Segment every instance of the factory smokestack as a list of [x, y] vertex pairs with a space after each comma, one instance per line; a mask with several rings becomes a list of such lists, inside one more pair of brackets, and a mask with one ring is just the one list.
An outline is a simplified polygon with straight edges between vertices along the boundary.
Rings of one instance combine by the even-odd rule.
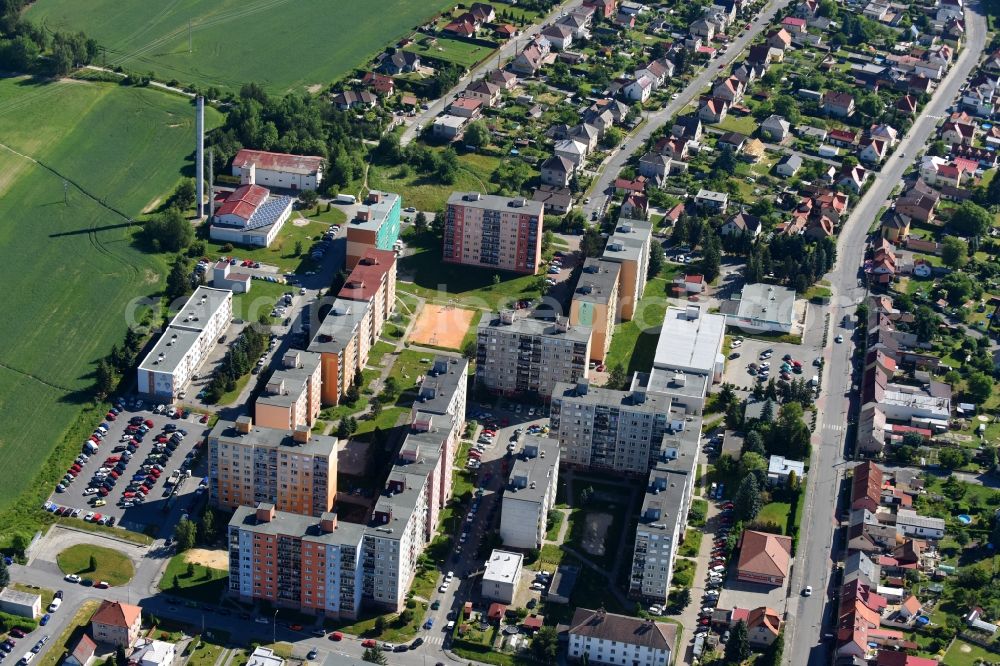
[[199, 220], [204, 216], [204, 97], [199, 95], [196, 99], [197, 112], [196, 120], [197, 147], [196, 152], [196, 188], [197, 216]]
[[215, 211], [214, 177], [214, 156], [213, 149], [209, 147], [208, 156], [208, 191], [209, 213], [210, 218], [214, 217]]

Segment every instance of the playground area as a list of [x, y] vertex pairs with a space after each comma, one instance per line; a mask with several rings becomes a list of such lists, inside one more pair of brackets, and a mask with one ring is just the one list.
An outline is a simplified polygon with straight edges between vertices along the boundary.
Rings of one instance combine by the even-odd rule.
[[447, 305], [438, 305], [426, 303], [422, 308], [412, 329], [409, 341], [413, 344], [430, 346], [448, 349], [459, 350], [475, 314], [473, 310]]

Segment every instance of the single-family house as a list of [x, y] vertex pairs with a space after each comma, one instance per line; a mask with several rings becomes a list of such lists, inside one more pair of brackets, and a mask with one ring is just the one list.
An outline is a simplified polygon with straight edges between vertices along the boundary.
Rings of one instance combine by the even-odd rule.
[[822, 103], [823, 112], [833, 116], [846, 118], [854, 114], [855, 106], [854, 97], [848, 93], [832, 91], [823, 92]]
[[731, 104], [738, 102], [742, 99], [745, 89], [744, 83], [734, 76], [730, 76], [723, 80], [716, 83], [712, 91], [712, 96], [717, 99], [722, 99]]
[[725, 213], [728, 206], [728, 194], [704, 189], [700, 189], [694, 199], [695, 206], [714, 213]]
[[792, 37], [790, 33], [783, 28], [779, 28], [768, 33], [765, 42], [770, 48], [777, 49], [783, 52], [789, 48], [792, 44]]
[[480, 100], [485, 108], [491, 108], [497, 105], [501, 98], [501, 86], [498, 84], [486, 79], [478, 79], [467, 86], [465, 90], [461, 92], [461, 97]]
[[729, 104], [726, 100], [717, 98], [711, 98], [702, 102], [698, 112], [698, 118], [706, 123], [713, 124], [718, 124], [724, 120], [728, 112]]
[[574, 139], [567, 139], [565, 140], [557, 141], [554, 146], [554, 154], [564, 158], [574, 165], [574, 167], [580, 167], [585, 160], [588, 153], [588, 149], [587, 145]]
[[575, 166], [571, 161], [560, 155], [553, 155], [544, 161], [541, 165], [541, 183], [557, 187], [567, 187], [575, 170]]
[[558, 24], [554, 24], [546, 27], [541, 31], [541, 35], [548, 41], [553, 49], [559, 51], [565, 50], [571, 46], [574, 38], [574, 33], [572, 29], [564, 25]]
[[369, 108], [374, 107], [377, 102], [375, 95], [367, 90], [356, 91], [352, 90], [348, 90], [336, 94], [332, 99], [332, 103], [339, 109], [344, 111], [359, 108]]
[[676, 138], [685, 139], [696, 142], [700, 142], [703, 131], [703, 127], [701, 119], [696, 114], [686, 114], [676, 119], [671, 131], [671, 135]]
[[642, 103], [646, 102], [654, 89], [654, 85], [653, 81], [645, 76], [640, 76], [639, 78], [633, 79], [623, 86], [622, 92], [626, 99], [635, 102]]
[[788, 573], [791, 557], [791, 538], [783, 536], [746, 529], [741, 536], [739, 546], [740, 552], [737, 567], [737, 581], [777, 586], [783, 586]]
[[452, 115], [472, 120], [477, 118], [481, 115], [481, 111], [483, 107], [483, 101], [479, 99], [467, 97], [458, 97], [448, 108], [448, 112]]
[[940, 128], [940, 137], [945, 143], [950, 144], [971, 145], [974, 141], [977, 134], [975, 123], [962, 123], [950, 121], [946, 121]]
[[394, 75], [415, 72], [420, 68], [420, 58], [418, 54], [406, 51], [397, 50], [391, 54], [384, 54], [378, 64], [378, 68], [383, 74]]
[[791, 16], [788, 16], [783, 19], [781, 23], [782, 28], [791, 33], [798, 33], [803, 34], [807, 32], [807, 22], [804, 18]]
[[674, 62], [665, 58], [656, 59], [651, 61], [634, 72], [635, 79], [645, 77], [652, 81], [654, 91], [663, 85], [665, 81], [674, 76]]
[[792, 155], [787, 155], [779, 162], [775, 168], [775, 171], [780, 175], [787, 178], [794, 177], [797, 172], [801, 169], [804, 160], [797, 154], [790, 154]]
[[728, 218], [719, 230], [722, 235], [743, 235], [748, 234], [751, 238], [755, 238], [762, 232], [762, 223], [758, 217], [742, 211]]
[[692, 23], [689, 29], [692, 35], [702, 38], [707, 42], [711, 42], [715, 35], [716, 29], [715, 24], [704, 18], [699, 18]]
[[762, 136], [770, 141], [779, 143], [785, 139], [790, 133], [791, 129], [791, 124], [780, 115], [772, 114], [760, 124], [759, 128]]
[[859, 151], [858, 156], [860, 161], [870, 164], [880, 164], [884, 159], [888, 152], [888, 148], [886, 144], [883, 140], [875, 138], [868, 138], [862, 140], [859, 145]]
[[719, 136], [717, 143], [717, 147], [722, 150], [728, 150], [738, 154], [744, 148], [748, 139], [747, 135], [737, 132], [727, 132]]

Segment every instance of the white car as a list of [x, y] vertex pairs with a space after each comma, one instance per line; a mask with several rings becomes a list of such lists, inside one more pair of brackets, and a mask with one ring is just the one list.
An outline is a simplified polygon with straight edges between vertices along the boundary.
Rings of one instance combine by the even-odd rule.
[[68, 582], [74, 583], [78, 583], [83, 579], [79, 575], [73, 574], [68, 574], [63, 578]]
[[842, 343], [844, 339], [842, 335], [837, 335], [835, 339], [835, 342], [840, 343]]
[[442, 584], [439, 588], [439, 592], [443, 594], [447, 592], [449, 586], [447, 582]]
[[718, 565], [716, 566], [711, 568], [710, 571], [715, 572], [724, 572], [726, 568], [726, 567], [722, 565]]
[[62, 603], [62, 598], [54, 598], [48, 607], [48, 612], [53, 613], [58, 610]]
[[806, 586], [803, 591], [803, 595], [809, 597], [807, 596], [811, 596], [812, 592], [812, 587], [810, 586]]
[[454, 577], [454, 572], [452, 571], [448, 571], [446, 575], [446, 580], [451, 581]]

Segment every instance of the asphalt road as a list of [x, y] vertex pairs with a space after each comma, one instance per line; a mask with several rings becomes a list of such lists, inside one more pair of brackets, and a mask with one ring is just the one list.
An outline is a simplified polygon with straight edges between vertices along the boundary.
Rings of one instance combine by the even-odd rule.
[[593, 211], [601, 211], [606, 199], [605, 195], [632, 154], [640, 150], [655, 130], [668, 121], [689, 103], [698, 97], [721, 72], [728, 71], [728, 67], [769, 24], [774, 15], [789, 4], [790, 0], [777, 0], [766, 5], [751, 23], [751, 28], [736, 38], [701, 70], [679, 94], [663, 108], [647, 116], [642, 127], [628, 137], [614, 154], [604, 162], [588, 193], [591, 201], [583, 206], [584, 219], [591, 219]]
[[455, 86], [444, 95], [430, 104], [428, 108], [415, 116], [404, 121], [408, 124], [400, 138], [401, 145], [405, 146], [418, 136], [420, 129], [425, 126], [444, 111], [447, 106], [471, 83], [481, 78], [498, 67], [498, 63], [503, 63], [512, 58], [553, 18], [568, 10], [569, 5], [576, 5], [580, 3], [567, 0], [554, 8], [543, 20], [528, 27], [517, 37], [508, 41], [491, 57], [462, 77]]
[[[843, 344], [832, 343], [844, 314], [853, 317], [857, 304], [864, 298], [865, 290], [857, 286], [869, 226], [902, 178], [903, 172], [926, 142], [983, 53], [986, 33], [985, 17], [970, 8], [966, 8], [967, 41], [965, 47], [931, 101], [922, 112], [893, 155], [887, 161], [870, 189], [858, 203], [838, 239], [838, 263], [829, 276], [833, 293], [830, 315], [830, 343], [826, 348], [826, 363], [819, 406], [820, 417], [814, 439], [803, 524], [791, 584], [791, 594], [796, 595], [789, 603], [785, 663], [817, 665], [830, 663], [830, 643], [822, 644], [822, 635], [832, 630], [833, 603], [828, 601], [831, 567], [837, 555], [831, 553], [834, 538], [836, 501], [840, 478], [854, 446], [845, 438], [852, 392], [851, 340], [847, 334]], [[805, 585], [813, 585], [814, 595], [806, 598], [798, 594]]]

